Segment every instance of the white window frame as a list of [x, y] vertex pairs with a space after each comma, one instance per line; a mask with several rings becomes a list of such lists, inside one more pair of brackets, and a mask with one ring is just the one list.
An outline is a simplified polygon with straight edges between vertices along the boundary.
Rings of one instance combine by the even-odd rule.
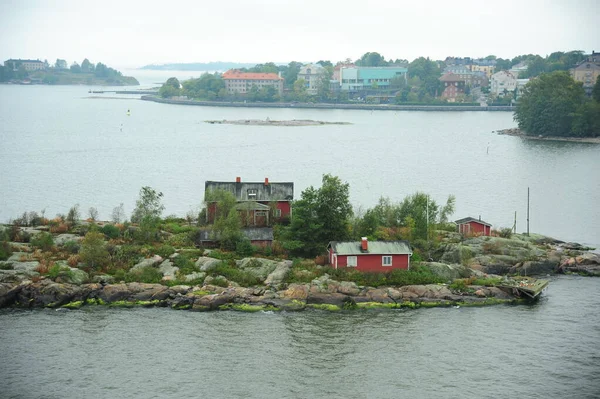
[[247, 192], [248, 198], [256, 198], [258, 190], [256, 189], [248, 189]]
[[[393, 266], [392, 265], [392, 261], [393, 257], [390, 255], [384, 255], [386, 256], [382, 256], [382, 266], [387, 267]], [[385, 262], [388, 260], [389, 260], [389, 262]]]
[[280, 218], [282, 214], [281, 209], [274, 209], [274, 217], [276, 218]]
[[347, 267], [357, 267], [357, 256], [347, 256]]

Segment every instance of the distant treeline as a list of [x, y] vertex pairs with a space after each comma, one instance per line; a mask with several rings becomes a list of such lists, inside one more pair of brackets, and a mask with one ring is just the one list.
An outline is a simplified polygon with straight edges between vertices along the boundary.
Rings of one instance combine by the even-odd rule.
[[224, 71], [230, 69], [248, 68], [256, 65], [252, 63], [219, 62], [210, 62], [206, 63], [173, 63], [158, 65], [147, 65], [138, 69], [147, 70], [169, 70], [192, 71]]

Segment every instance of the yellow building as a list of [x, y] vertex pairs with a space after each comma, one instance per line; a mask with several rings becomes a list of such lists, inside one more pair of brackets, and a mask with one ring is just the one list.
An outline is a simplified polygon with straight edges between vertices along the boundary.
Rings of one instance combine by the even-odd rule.
[[474, 64], [470, 65], [470, 70], [473, 72], [484, 72], [486, 75], [488, 79], [490, 79], [494, 72], [495, 67], [491, 65], [481, 65]]
[[576, 67], [571, 70], [571, 75], [573, 79], [579, 82], [582, 82], [587, 95], [590, 96], [593, 88], [597, 80], [600, 75], [600, 53], [593, 53], [586, 60], [582, 62]]

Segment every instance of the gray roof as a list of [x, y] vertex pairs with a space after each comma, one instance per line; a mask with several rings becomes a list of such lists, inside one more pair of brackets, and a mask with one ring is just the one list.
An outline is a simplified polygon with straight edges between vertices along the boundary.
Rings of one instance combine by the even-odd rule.
[[356, 241], [354, 242], [330, 242], [329, 247], [333, 248], [333, 251], [339, 255], [354, 255], [377, 254], [385, 255], [402, 254], [407, 254], [411, 255], [412, 251], [408, 242], [406, 241], [368, 241], [368, 251], [362, 251], [361, 241]]
[[458, 224], [456, 225], [468, 223], [472, 221], [474, 221], [491, 227], [493, 225], [481, 220], [482, 219], [478, 219], [471, 217], [465, 217], [467, 218], [460, 219], [455, 221], [454, 223]]
[[[294, 182], [271, 182], [267, 183], [263, 182], [227, 182], [205, 181], [205, 193], [209, 191], [219, 189], [231, 192], [235, 197], [237, 201], [293, 201], [293, 196]], [[248, 195], [252, 192], [257, 195]]]

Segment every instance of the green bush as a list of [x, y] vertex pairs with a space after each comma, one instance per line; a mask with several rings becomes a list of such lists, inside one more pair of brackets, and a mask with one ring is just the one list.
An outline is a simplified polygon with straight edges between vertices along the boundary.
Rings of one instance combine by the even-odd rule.
[[166, 244], [167, 244], [177, 248], [192, 247], [194, 246], [194, 242], [193, 237], [195, 230], [192, 231], [175, 234], [166, 239]]
[[255, 251], [254, 247], [251, 243], [249, 239], [245, 238], [240, 240], [236, 243], [236, 247], [235, 251], [237, 255], [244, 257], [248, 257], [254, 255]]
[[129, 282], [155, 283], [160, 283], [163, 276], [161, 272], [157, 269], [151, 266], [147, 266], [140, 269], [127, 273], [124, 281]]
[[114, 225], [110, 224], [105, 224], [100, 230], [104, 235], [111, 239], [115, 239], [119, 237], [120, 237], [121, 233], [119, 229], [119, 228]]
[[259, 285], [262, 283], [261, 279], [252, 274], [226, 262], [222, 262], [209, 272], [214, 276], [222, 276], [229, 280], [237, 283], [243, 287], [247, 287]]
[[225, 288], [228, 287], [228, 282], [226, 278], [219, 276], [215, 278], [214, 278], [211, 284], [217, 286]]
[[191, 274], [192, 273], [198, 271], [194, 263], [191, 258], [188, 254], [181, 254], [174, 258], [173, 262], [175, 266], [179, 268], [179, 273], [183, 275]]
[[186, 225], [182, 225], [178, 223], [174, 222], [170, 222], [162, 225], [162, 229], [171, 233], [176, 234], [186, 233], [194, 230], [196, 229], [192, 226]]
[[49, 251], [54, 246], [54, 242], [53, 238], [51, 234], [46, 232], [41, 232], [31, 237], [30, 241], [33, 246], [42, 250], [43, 251]]
[[76, 241], [72, 240], [65, 242], [65, 244], [63, 246], [64, 249], [68, 252], [72, 254], [76, 254], [79, 252], [80, 248], [80, 243]]
[[164, 258], [167, 258], [176, 252], [174, 247], [170, 245], [166, 244], [165, 245], [161, 245], [157, 247], [154, 250], [155, 254], [156, 254]]

